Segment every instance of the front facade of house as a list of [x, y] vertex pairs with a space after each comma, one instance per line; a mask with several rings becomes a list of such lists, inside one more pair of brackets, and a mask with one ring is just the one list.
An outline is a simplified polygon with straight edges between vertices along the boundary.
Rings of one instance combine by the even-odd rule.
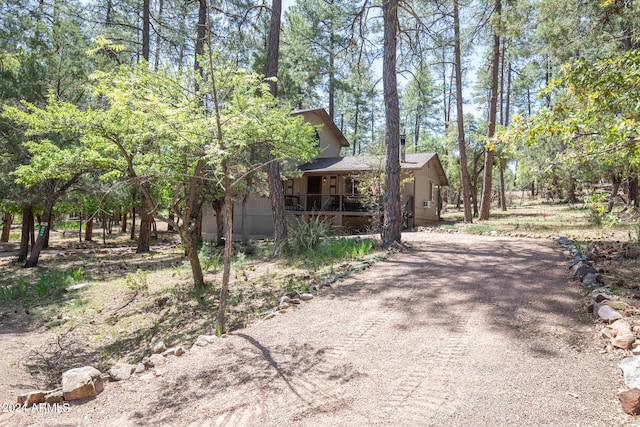
[[[324, 109], [293, 111], [293, 115], [302, 114], [307, 122], [324, 125], [317, 134], [321, 152], [315, 160], [299, 166], [302, 176], [284, 181], [285, 207], [290, 217], [304, 217], [323, 216], [335, 226], [351, 229], [364, 229], [379, 217], [375, 208], [379, 192], [376, 174], [384, 169], [384, 157], [372, 156], [356, 156], [340, 157], [341, 148], [350, 146], [341, 131], [337, 128]], [[406, 228], [416, 226], [439, 220], [441, 203], [440, 188], [449, 184], [437, 154], [433, 153], [407, 154], [401, 163], [401, 201]], [[271, 210], [268, 198], [257, 197], [249, 201], [246, 225], [249, 238], [273, 237]], [[215, 239], [215, 214], [206, 211], [203, 220], [203, 239]], [[234, 206], [234, 235], [242, 236], [241, 205]]]

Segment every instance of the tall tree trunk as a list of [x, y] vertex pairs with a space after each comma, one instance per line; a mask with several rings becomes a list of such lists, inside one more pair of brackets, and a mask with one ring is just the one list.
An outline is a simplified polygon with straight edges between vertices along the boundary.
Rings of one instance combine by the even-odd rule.
[[88, 219], [86, 223], [85, 230], [85, 236], [84, 240], [90, 242], [88, 241], [92, 241], [93, 231], [94, 217], [92, 214]]
[[19, 252], [17, 262], [23, 262], [27, 259], [30, 240], [31, 231], [33, 227], [33, 217], [32, 206], [29, 204], [23, 204], [22, 220], [21, 239]]
[[[204, 54], [204, 45], [207, 32], [206, 22], [207, 24], [207, 0], [199, 0], [198, 16], [195, 48], [194, 69], [199, 76], [203, 77], [203, 68], [200, 62], [201, 58]], [[195, 79], [195, 89], [197, 93], [199, 89], [198, 79]]]
[[223, 210], [224, 206], [224, 199], [219, 200], [214, 200], [212, 203], [212, 207], [216, 214], [216, 246], [222, 246], [224, 241], [224, 214]]
[[455, 42], [454, 51], [456, 95], [457, 122], [458, 134], [458, 145], [460, 161], [461, 182], [464, 214], [464, 221], [469, 224], [473, 221], [471, 201], [471, 186], [468, 174], [464, 122], [463, 101], [462, 78], [461, 47], [461, 41], [459, 15], [459, 4], [458, 0], [454, 0], [454, 24]]
[[[268, 182], [274, 229], [274, 241], [273, 256], [281, 256], [288, 244], [288, 235], [284, 197], [284, 193], [282, 187], [280, 165], [269, 149], [268, 159], [269, 163], [268, 168]], [[282, 4], [282, 0], [273, 0], [268, 45], [266, 68], [266, 76], [271, 77], [277, 77], [278, 73], [279, 40]], [[269, 81], [272, 95], [277, 96], [277, 81]]]
[[224, 262], [222, 284], [220, 294], [220, 299], [216, 324], [216, 333], [220, 335], [226, 332], [225, 323], [225, 316], [228, 297], [228, 290], [230, 278], [230, 274], [232, 253], [232, 246], [233, 208], [231, 194], [231, 186], [230, 182], [228, 161], [226, 159], [221, 166], [224, 171], [223, 185], [225, 194], [224, 201], [225, 235]]
[[155, 29], [156, 33], [156, 44], [155, 48], [154, 69], [156, 71], [159, 69], [161, 52], [162, 37], [161, 36], [161, 30], [164, 24], [163, 20], [164, 6], [164, 0], [159, 0], [158, 3], [157, 26]]
[[136, 248], [136, 253], [145, 253], [149, 252], [150, 248], [151, 234], [153, 222], [153, 211], [154, 207], [149, 204], [149, 200], [145, 197], [144, 192], [150, 192], [150, 182], [145, 182], [141, 184], [140, 195], [140, 226], [137, 249]]
[[335, 110], [335, 94], [336, 80], [335, 76], [336, 72], [335, 67], [335, 34], [334, 21], [335, 23], [333, 6], [334, 4], [334, 0], [329, 1], [331, 8], [329, 46], [329, 115], [333, 121], [334, 120]]
[[400, 192], [400, 155], [399, 104], [397, 88], [397, 76], [396, 72], [397, 48], [398, 0], [384, 0], [383, 5], [383, 20], [384, 24], [383, 47], [383, 81], [385, 112], [385, 140], [387, 148], [386, 153], [386, 187], [384, 195], [384, 220], [382, 232], [382, 242], [385, 249], [391, 247], [394, 243], [401, 241], [402, 220]]
[[7, 242], [9, 241], [11, 226], [12, 226], [13, 216], [11, 212], [7, 211], [5, 211], [3, 215], [3, 217], [2, 224], [3, 222], [2, 230], [2, 234], [0, 238], [1, 243], [2, 242]]
[[[493, 34], [493, 41], [491, 65], [488, 115], [487, 132], [487, 144], [493, 144], [496, 126], [499, 75], [500, 53], [500, 38], [501, 0], [495, 0], [494, 13], [498, 21], [494, 23]], [[485, 149], [485, 157], [482, 195], [479, 220], [488, 220], [490, 215], [490, 209], [492, 194], [492, 178], [495, 147], [487, 146]]]
[[150, 0], [143, 0], [142, 21], [142, 55], [144, 59], [148, 62], [150, 58]]
[[507, 211], [506, 189], [505, 188], [505, 178], [504, 173], [506, 165], [506, 161], [500, 157], [499, 162], [500, 189], [500, 205], [502, 211]]
[[630, 206], [633, 202], [633, 205], [637, 210], [640, 206], [640, 198], [639, 183], [638, 176], [628, 177], [629, 185], [629, 202]]
[[127, 213], [125, 212], [123, 212], [121, 216], [121, 231], [122, 233], [126, 233], [127, 231]]

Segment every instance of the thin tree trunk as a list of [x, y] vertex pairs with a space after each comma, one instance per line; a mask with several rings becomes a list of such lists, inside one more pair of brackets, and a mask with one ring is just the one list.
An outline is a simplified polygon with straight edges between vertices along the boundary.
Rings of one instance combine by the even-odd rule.
[[[495, 0], [494, 12], [497, 16], [498, 22], [494, 24], [493, 34], [493, 41], [490, 80], [490, 90], [488, 116], [487, 131], [487, 142], [492, 143], [494, 138], [496, 126], [499, 75], [500, 53], [500, 28], [501, 0]], [[492, 194], [492, 178], [495, 147], [488, 146], [485, 150], [485, 156], [482, 199], [481, 199], [479, 220], [488, 220], [490, 215], [490, 209]]]
[[127, 213], [125, 212], [123, 212], [121, 216], [121, 231], [122, 233], [126, 233], [127, 231]]
[[220, 200], [216, 200], [212, 202], [212, 206], [216, 213], [216, 246], [222, 246], [224, 242], [224, 215], [223, 211], [224, 205], [224, 199]]
[[233, 222], [232, 218], [233, 210], [230, 185], [228, 161], [225, 160], [222, 166], [225, 176], [223, 183], [225, 194], [224, 202], [225, 220], [225, 235], [224, 262], [222, 284], [220, 294], [220, 299], [216, 324], [216, 334], [221, 335], [226, 332], [225, 323], [225, 315], [228, 296], [228, 290], [229, 286], [232, 252], [232, 232]]
[[633, 204], [636, 209], [640, 207], [640, 193], [639, 189], [638, 176], [634, 176], [629, 178], [629, 204]]
[[143, 0], [142, 21], [142, 55], [144, 59], [148, 62], [150, 58], [150, 0]]
[[145, 253], [149, 252], [150, 248], [151, 234], [153, 222], [153, 206], [151, 206], [144, 193], [150, 193], [150, 184], [148, 181], [140, 184], [140, 225], [138, 245], [135, 253]]
[[609, 214], [612, 210], [615, 203], [615, 199], [617, 196], [622, 181], [621, 177], [617, 175], [613, 175], [612, 178], [612, 188], [607, 205], [607, 211]]
[[85, 230], [85, 236], [84, 240], [88, 242], [93, 240], [92, 239], [93, 233], [94, 217], [92, 214], [88, 219], [86, 223]]
[[155, 49], [154, 70], [158, 71], [160, 63], [161, 47], [162, 39], [161, 34], [161, 30], [164, 24], [163, 21], [164, 4], [164, 0], [159, 0], [158, 3], [157, 26], [155, 29], [156, 33], [156, 44]]
[[386, 153], [386, 187], [384, 195], [384, 220], [382, 232], [382, 242], [384, 248], [389, 248], [396, 242], [401, 242], [402, 219], [400, 193], [400, 152], [399, 107], [396, 63], [397, 59], [398, 0], [388, 0], [383, 2], [383, 20], [384, 24], [383, 47], [383, 81], [385, 112], [385, 140], [387, 148]]
[[2, 242], [7, 242], [9, 241], [11, 226], [12, 226], [13, 216], [11, 212], [5, 211], [3, 217], [3, 223], [2, 234], [0, 238], [1, 243]]
[[471, 186], [468, 174], [464, 122], [463, 101], [462, 74], [461, 51], [461, 41], [459, 17], [459, 4], [458, 0], [454, 0], [454, 24], [455, 42], [454, 51], [456, 95], [457, 122], [458, 134], [458, 148], [459, 150], [461, 181], [464, 215], [464, 221], [469, 224], [473, 221], [471, 201]]
[[46, 199], [45, 202], [43, 214], [40, 220], [40, 226], [38, 235], [29, 257], [23, 266], [25, 268], [31, 268], [36, 266], [39, 258], [40, 253], [44, 246], [46, 238], [47, 229], [49, 226], [49, 220], [51, 216], [56, 197], [51, 196]]
[[506, 165], [506, 161], [504, 159], [500, 159], [499, 166], [500, 166], [499, 170], [500, 180], [500, 203], [502, 211], [507, 211], [506, 189], [505, 188], [505, 178], [504, 173]]
[[21, 240], [19, 252], [18, 257], [18, 262], [24, 262], [27, 258], [29, 247], [31, 230], [33, 226], [33, 219], [32, 206], [28, 204], [23, 205], [22, 219]]

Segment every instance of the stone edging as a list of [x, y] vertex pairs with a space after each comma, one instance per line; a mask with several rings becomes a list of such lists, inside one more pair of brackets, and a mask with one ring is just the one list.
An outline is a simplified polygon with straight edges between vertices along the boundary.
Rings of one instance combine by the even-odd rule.
[[[613, 347], [635, 354], [640, 354], [640, 346], [633, 347], [636, 341], [635, 335], [628, 321], [624, 319], [625, 310], [629, 306], [622, 301], [616, 299], [611, 288], [603, 283], [601, 274], [594, 268], [589, 256], [591, 251], [595, 252], [595, 248], [589, 248], [588, 253], [584, 254], [581, 248], [568, 238], [560, 236], [553, 236], [552, 239], [568, 251], [571, 257], [569, 267], [573, 272], [573, 277], [579, 280], [588, 296], [587, 309], [597, 319], [607, 323], [607, 327], [602, 331], [602, 335], [609, 340]], [[619, 366], [623, 372], [625, 383], [629, 389], [621, 391], [617, 395], [623, 410], [630, 415], [640, 415], [640, 356], [636, 355], [632, 357], [627, 357], [620, 362]]]

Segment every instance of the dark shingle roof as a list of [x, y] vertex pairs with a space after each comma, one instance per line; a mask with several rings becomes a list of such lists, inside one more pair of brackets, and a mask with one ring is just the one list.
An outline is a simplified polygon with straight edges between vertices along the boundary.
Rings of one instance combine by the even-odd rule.
[[[304, 172], [356, 172], [372, 170], [373, 168], [378, 166], [384, 168], [386, 159], [382, 156], [348, 156], [346, 157], [318, 158], [311, 162], [300, 165], [299, 169]], [[405, 162], [401, 162], [401, 170], [418, 170], [423, 168], [429, 161], [435, 157], [437, 161], [436, 168], [439, 176], [444, 182], [440, 185], [448, 185], [446, 176], [436, 153], [414, 153], [405, 155]]]

